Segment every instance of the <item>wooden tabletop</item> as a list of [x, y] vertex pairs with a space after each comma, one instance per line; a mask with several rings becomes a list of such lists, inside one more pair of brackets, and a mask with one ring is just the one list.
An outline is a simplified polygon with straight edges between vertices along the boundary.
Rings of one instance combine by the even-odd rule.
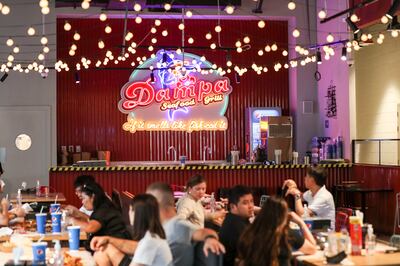
[[[43, 237], [42, 241], [50, 241], [54, 240], [67, 241], [69, 240], [69, 237], [68, 232], [64, 232], [60, 234], [45, 233], [44, 238]], [[38, 241], [43, 235], [33, 232], [26, 232], [28, 233], [20, 234], [14, 234], [16, 235], [25, 237], [29, 238], [33, 241]], [[80, 234], [80, 240], [87, 240], [87, 235], [86, 233], [81, 231]], [[8, 241], [10, 240], [10, 236], [0, 236], [0, 242]]]
[[[49, 192], [48, 197], [42, 196], [39, 197], [34, 194], [21, 194], [22, 196], [22, 202], [25, 203], [30, 203], [34, 202], [43, 203], [50, 203], [54, 202], [57, 195], [58, 195], [57, 202], [65, 202], [66, 200], [65, 196], [61, 193], [50, 193]], [[14, 194], [11, 194], [10, 201], [12, 203], [16, 203], [17, 194], [16, 193], [12, 193]]]
[[[384, 250], [389, 249], [391, 250], [392, 248], [386, 245], [378, 243], [377, 246], [377, 250], [374, 255], [365, 256], [367, 255], [355, 256], [349, 256], [345, 259], [354, 263], [354, 265], [379, 266], [400, 265], [400, 253], [383, 253]], [[304, 265], [315, 266], [327, 266], [326, 261], [322, 251], [318, 251], [316, 255], [301, 256], [297, 257], [297, 260], [302, 262]], [[333, 264], [336, 265], [342, 265], [340, 264]]]

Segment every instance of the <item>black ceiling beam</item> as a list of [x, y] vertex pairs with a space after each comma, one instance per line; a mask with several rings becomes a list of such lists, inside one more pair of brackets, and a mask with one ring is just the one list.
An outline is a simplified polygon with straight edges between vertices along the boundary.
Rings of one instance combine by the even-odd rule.
[[324, 23], [348, 13], [351, 13], [357, 9], [361, 8], [365, 6], [374, 2], [378, 1], [380, 0], [365, 0], [352, 7], [335, 14], [320, 21], [321, 24]]

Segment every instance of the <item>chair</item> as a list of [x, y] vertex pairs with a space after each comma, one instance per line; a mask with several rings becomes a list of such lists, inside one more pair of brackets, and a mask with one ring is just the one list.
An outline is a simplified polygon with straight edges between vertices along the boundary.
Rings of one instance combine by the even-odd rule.
[[122, 212], [123, 208], [122, 207], [122, 202], [120, 193], [117, 189], [113, 189], [111, 197], [111, 199], [113, 203], [119, 212], [120, 211], [122, 215]]
[[335, 222], [335, 226], [336, 232], [338, 232], [344, 227], [348, 229], [349, 225], [349, 217], [346, 213], [339, 211], [336, 212]]
[[349, 208], [342, 207], [338, 207], [337, 209], [336, 207], [336, 211], [338, 211], [346, 213], [349, 217], [352, 216], [353, 216], [353, 209]]

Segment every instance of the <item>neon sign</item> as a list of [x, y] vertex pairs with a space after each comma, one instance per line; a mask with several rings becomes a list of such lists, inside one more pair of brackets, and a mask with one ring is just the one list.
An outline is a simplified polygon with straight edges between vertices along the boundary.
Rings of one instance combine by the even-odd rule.
[[204, 74], [200, 71], [202, 67], [211, 68], [211, 63], [203, 61], [196, 55], [185, 53], [183, 59], [183, 55], [164, 51], [158, 51], [156, 58], [147, 60], [140, 67], [147, 68], [156, 64], [156, 68], [153, 72], [154, 76], [153, 81], [149, 78], [151, 71], [135, 70], [126, 84], [121, 88], [121, 98], [118, 105], [121, 112], [128, 114], [127, 121], [123, 124], [123, 129], [132, 133], [139, 131], [184, 131], [189, 132], [205, 130], [226, 130], [228, 125], [224, 115], [229, 101], [229, 94], [233, 91], [228, 78], [222, 77], [215, 72]]

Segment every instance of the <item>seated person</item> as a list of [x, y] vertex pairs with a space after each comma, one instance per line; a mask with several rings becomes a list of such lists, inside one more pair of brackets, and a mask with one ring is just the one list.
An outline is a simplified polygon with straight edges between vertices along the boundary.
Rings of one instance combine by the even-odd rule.
[[[303, 221], [304, 230], [308, 230], [305, 234], [306, 238], [311, 237], [312, 243], [294, 230], [289, 230], [289, 215], [287, 205], [283, 199], [273, 198], [269, 198], [264, 204], [260, 212], [251, 225], [247, 227], [241, 236], [238, 245], [238, 265], [244, 266], [251, 265], [270, 265], [289, 266], [291, 259], [291, 252], [298, 249], [308, 254], [315, 253], [316, 249], [314, 239]], [[295, 219], [301, 219], [297, 217]]]
[[[171, 188], [166, 183], [154, 183], [148, 187], [147, 192], [155, 196], [159, 204], [160, 217], [166, 236], [167, 241], [170, 247], [173, 257], [173, 265], [194, 265], [194, 251], [193, 242], [205, 241], [203, 251], [207, 257], [210, 251], [217, 254], [223, 253], [224, 249], [220, 242], [217, 240], [218, 236], [213, 230], [207, 229], [200, 229], [187, 221], [178, 218], [175, 211], [173, 192]], [[91, 243], [92, 248], [96, 250], [95, 257], [95, 261], [106, 261], [106, 265], [125, 265], [129, 264], [130, 258], [135, 252], [137, 245], [137, 241], [117, 239], [112, 237], [95, 237]]]
[[106, 195], [104, 191], [100, 185], [96, 183], [86, 183], [82, 189], [82, 203], [86, 209], [93, 212], [89, 218], [84, 218], [80, 215], [74, 216], [74, 213], [71, 214], [73, 224], [81, 226], [81, 230], [89, 234], [88, 243], [95, 236], [111, 236], [119, 238], [130, 239], [131, 237], [119, 212], [111, 201]]
[[[87, 175], [81, 175], [76, 178], [73, 184], [75, 191], [75, 193], [80, 200], [82, 200], [82, 188], [85, 184], [90, 183], [95, 183], [95, 180], [93, 176]], [[93, 211], [88, 210], [82, 205], [79, 210], [74, 206], [70, 205], [69, 205], [64, 208], [66, 209], [76, 217], [80, 215], [82, 219], [89, 218]]]
[[177, 215], [181, 218], [190, 222], [200, 228], [204, 228], [205, 220], [212, 220], [224, 217], [226, 212], [222, 211], [218, 211], [213, 213], [209, 212], [206, 212], [202, 204], [201, 199], [205, 196], [206, 190], [206, 180], [200, 175], [195, 175], [189, 179], [186, 186], [187, 192], [177, 203]]
[[[114, 248], [110, 242], [105, 248], [104, 246], [105, 238], [94, 238], [91, 245], [96, 251], [100, 251], [95, 253], [95, 259], [98, 265], [120, 265], [141, 266], [146, 265], [163, 266], [172, 265], [172, 255], [166, 239], [165, 233], [161, 223], [159, 215], [160, 215], [157, 200], [151, 194], [142, 194], [137, 196], [132, 200], [132, 204], [130, 207], [130, 214], [131, 224], [133, 221], [133, 240], [131, 243], [134, 249], [129, 252], [129, 254], [133, 254], [133, 257], [125, 255]], [[109, 250], [108, 252], [116, 252], [112, 258], [108, 257], [106, 252], [101, 252], [102, 247]]]
[[234, 265], [235, 259], [237, 256], [237, 247], [240, 236], [246, 228], [246, 227], [250, 225], [249, 219], [254, 216], [254, 204], [253, 197], [252, 193], [250, 189], [244, 186], [238, 185], [231, 189], [228, 195], [229, 212], [226, 216], [224, 221], [220, 229], [219, 234], [222, 243], [226, 249], [226, 253], [224, 256], [224, 265]]
[[9, 210], [10, 203], [9, 203], [8, 199], [4, 198], [1, 201], [0, 222], [0, 226], [7, 226], [14, 223], [23, 222], [23, 217], [22, 220], [17, 219], [17, 218], [25, 216], [27, 211], [21, 206]]
[[[327, 190], [325, 186], [326, 180], [326, 172], [324, 168], [320, 166], [315, 166], [307, 168], [307, 174], [304, 180], [305, 182], [305, 186], [308, 190], [302, 195], [298, 188], [296, 182], [290, 179], [284, 182], [283, 186], [288, 188], [286, 195], [290, 194], [294, 196], [295, 200], [295, 210], [298, 215], [302, 216], [304, 215], [313, 217], [313, 216], [321, 218], [328, 219], [331, 221], [331, 229], [335, 229], [335, 206], [332, 194]], [[302, 202], [302, 199], [308, 203], [308, 213], [305, 214]]]
[[[2, 193], [4, 189], [5, 183], [3, 180], [3, 179], [0, 178], [0, 193]], [[3, 175], [4, 171], [2, 167], [1, 161], [0, 163], [0, 177]]]

